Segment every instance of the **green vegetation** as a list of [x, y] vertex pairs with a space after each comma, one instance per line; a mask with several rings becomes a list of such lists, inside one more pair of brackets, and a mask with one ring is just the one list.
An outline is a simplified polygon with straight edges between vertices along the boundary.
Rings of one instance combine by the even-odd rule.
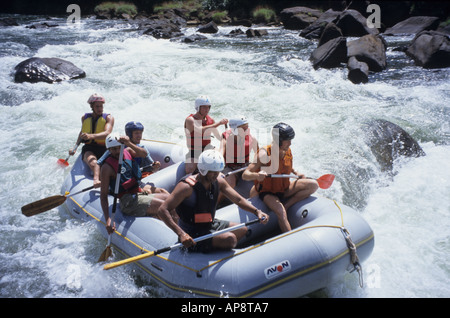
[[123, 14], [127, 14], [131, 16], [135, 16], [136, 15], [138, 11], [136, 6], [132, 3], [126, 2], [104, 2], [97, 5], [94, 9], [94, 13], [98, 14], [102, 14], [106, 13], [111, 15], [111, 16], [115, 17], [119, 16]]
[[266, 23], [275, 22], [276, 20], [276, 15], [275, 11], [269, 8], [265, 7], [256, 7], [252, 12], [252, 16], [256, 23]]

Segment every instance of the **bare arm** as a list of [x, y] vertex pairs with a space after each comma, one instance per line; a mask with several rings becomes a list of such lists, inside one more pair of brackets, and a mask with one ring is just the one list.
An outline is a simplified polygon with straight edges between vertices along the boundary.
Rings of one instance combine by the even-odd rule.
[[186, 247], [189, 247], [195, 244], [194, 240], [186, 233], [181, 228], [173, 219], [170, 213], [170, 211], [175, 209], [181, 202], [192, 194], [192, 188], [188, 185], [183, 182], [179, 182], [176, 186], [172, 192], [164, 201], [161, 205], [158, 210], [158, 215], [171, 230], [175, 232], [179, 238], [180, 242]]
[[247, 200], [243, 197], [235, 190], [222, 178], [218, 178], [219, 185], [220, 191], [222, 191], [225, 196], [241, 208], [256, 215], [261, 222], [266, 223], [270, 217], [268, 215], [255, 207], [251, 202]]

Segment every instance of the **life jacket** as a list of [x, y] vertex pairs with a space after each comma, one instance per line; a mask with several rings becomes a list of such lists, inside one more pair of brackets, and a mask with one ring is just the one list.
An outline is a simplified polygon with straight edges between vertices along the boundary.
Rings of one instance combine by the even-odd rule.
[[[243, 145], [241, 136], [237, 136], [237, 141], [232, 133], [231, 129], [225, 131], [222, 135], [226, 141], [225, 152], [225, 157], [224, 155], [226, 165], [232, 168], [236, 168], [245, 164], [249, 162], [249, 158], [251, 149], [251, 146], [253, 142], [253, 138], [250, 133], [249, 128], [247, 131], [245, 137]], [[227, 155], [227, 150], [231, 151], [231, 146], [235, 146], [232, 152], [233, 156]]]
[[[95, 120], [92, 113], [86, 113], [83, 117], [82, 127], [81, 129], [82, 133], [90, 133], [88, 134], [96, 133], [100, 133], [105, 131], [106, 119], [109, 114], [103, 113], [100, 117]], [[104, 146], [105, 144], [105, 139], [107, 138], [100, 138], [102, 139], [97, 139], [85, 141], [86, 144], [96, 144]]]
[[[141, 178], [141, 172], [139, 166], [136, 161], [132, 158], [131, 154], [124, 148], [123, 156], [123, 160], [122, 171], [120, 178], [119, 191], [118, 195], [120, 199], [120, 197], [127, 193], [134, 193], [141, 192], [141, 189], [139, 187], [139, 181]], [[105, 163], [109, 164], [114, 170], [116, 173], [118, 170], [118, 166], [119, 164], [117, 159], [111, 156], [109, 156], [105, 159]], [[109, 183], [110, 190], [113, 194], [115, 191], [115, 182], [116, 184], [115, 178], [110, 180], [110, 185]]]
[[201, 182], [198, 182], [194, 176], [190, 175], [181, 179], [180, 182], [184, 182], [191, 186], [193, 191], [190, 197], [185, 199], [176, 209], [176, 211], [180, 218], [180, 225], [188, 234], [193, 235], [207, 231], [210, 229], [215, 216], [216, 208], [219, 192], [219, 188], [217, 180], [211, 184], [211, 191], [206, 190]]
[[[210, 135], [205, 135], [204, 137], [202, 133], [201, 136], [194, 136], [195, 130], [190, 133], [190, 140], [188, 148], [191, 150], [199, 150], [197, 151], [201, 152], [204, 150], [207, 145], [211, 143], [211, 140]], [[205, 120], [202, 120], [202, 126], [206, 126], [211, 125], [215, 122], [214, 121], [209, 115], [206, 115]], [[198, 140], [196, 144], [196, 142], [197, 139], [201, 139], [201, 149], [195, 147], [199, 144]], [[190, 114], [187, 118], [195, 116], [194, 115], [194, 114]], [[196, 120], [195, 117], [194, 120]]]
[[[289, 178], [273, 178], [267, 177], [261, 182], [255, 180], [255, 189], [259, 192], [265, 192], [278, 193], [283, 192], [289, 187], [290, 183]], [[292, 172], [293, 160], [291, 149], [289, 148], [286, 152], [284, 156], [279, 162], [279, 166], [276, 174], [289, 174]], [[271, 145], [262, 148], [266, 150], [269, 157], [271, 154]], [[272, 159], [267, 163], [262, 166], [270, 166]]]

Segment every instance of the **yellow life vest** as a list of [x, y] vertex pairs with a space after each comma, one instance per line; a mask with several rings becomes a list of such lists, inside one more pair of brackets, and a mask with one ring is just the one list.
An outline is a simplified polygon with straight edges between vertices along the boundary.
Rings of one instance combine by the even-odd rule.
[[[103, 132], [105, 131], [106, 119], [109, 114], [104, 113], [95, 121], [92, 113], [86, 113], [83, 118], [82, 127], [81, 131], [84, 133], [94, 134]], [[102, 139], [97, 139], [91, 140], [84, 142], [87, 144], [95, 144], [104, 146], [105, 144], [105, 139], [107, 138], [100, 138]]]

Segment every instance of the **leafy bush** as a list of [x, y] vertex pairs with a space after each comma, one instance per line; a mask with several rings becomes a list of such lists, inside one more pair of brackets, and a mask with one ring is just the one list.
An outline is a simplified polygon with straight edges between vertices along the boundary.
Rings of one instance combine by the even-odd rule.
[[274, 22], [276, 19], [276, 15], [275, 11], [269, 8], [263, 7], [257, 7], [257, 8], [253, 10], [252, 15], [256, 23], [265, 23]]
[[137, 14], [137, 8], [134, 4], [126, 2], [104, 2], [97, 5], [94, 9], [94, 13], [99, 14], [103, 13], [107, 13], [114, 17], [115, 17], [119, 16], [123, 14], [127, 14], [131, 16], [133, 16]]

